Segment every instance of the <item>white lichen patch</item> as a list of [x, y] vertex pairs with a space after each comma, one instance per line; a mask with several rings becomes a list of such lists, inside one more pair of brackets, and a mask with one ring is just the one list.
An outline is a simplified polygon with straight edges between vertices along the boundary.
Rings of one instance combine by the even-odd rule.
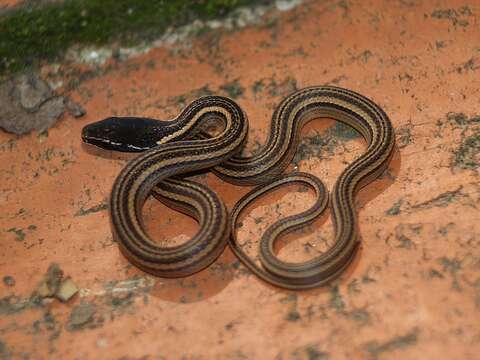
[[294, 8], [299, 5], [304, 1], [302, 0], [276, 0], [275, 4], [277, 9], [280, 11], [288, 11]]
[[106, 47], [92, 47], [94, 46], [82, 47], [74, 46], [68, 50], [66, 56], [66, 60], [78, 63], [92, 65], [103, 65], [106, 61], [112, 57], [113, 52], [112, 48]]
[[83, 288], [79, 290], [80, 297], [95, 296], [104, 296], [109, 294], [113, 294], [124, 293], [134, 291], [140, 291], [155, 286], [156, 281], [153, 277], [147, 276], [139, 278], [129, 279], [120, 281], [107, 285], [101, 289], [93, 289]]

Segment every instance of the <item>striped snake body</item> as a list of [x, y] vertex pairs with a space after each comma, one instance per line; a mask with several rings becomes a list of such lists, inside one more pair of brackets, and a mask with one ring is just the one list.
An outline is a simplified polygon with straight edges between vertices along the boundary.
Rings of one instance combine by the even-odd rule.
[[[84, 142], [110, 149], [123, 151], [150, 148], [125, 167], [115, 181], [110, 200], [112, 231], [126, 257], [143, 270], [165, 277], [185, 276], [200, 270], [212, 262], [221, 252], [229, 237], [231, 248], [244, 264], [265, 281], [285, 288], [304, 289], [321, 285], [339, 275], [352, 259], [358, 246], [357, 218], [353, 199], [358, 189], [375, 179], [388, 165], [394, 146], [394, 131], [389, 119], [380, 107], [370, 100], [352, 91], [330, 86], [317, 86], [299, 90], [284, 99], [273, 113], [269, 137], [263, 149], [254, 156], [246, 157], [239, 155], [248, 131], [247, 118], [235, 102], [226, 98], [211, 96], [194, 101], [174, 121], [162, 122], [143, 118], [112, 118], [86, 126], [82, 134]], [[318, 117], [329, 117], [355, 128], [367, 141], [367, 150], [341, 173], [332, 190], [331, 203], [335, 232], [335, 244], [320, 256], [303, 263], [282, 262], [274, 253], [274, 243], [280, 235], [315, 219], [326, 208], [328, 196], [324, 186], [316, 177], [302, 173], [281, 175], [290, 162], [298, 146], [300, 129], [307, 122]], [[260, 243], [260, 259], [263, 269], [248, 257], [237, 242], [235, 225], [242, 210], [257, 197], [273, 188], [294, 182], [305, 184], [314, 189], [318, 199], [308, 211], [278, 221], [268, 228]], [[178, 209], [196, 218], [200, 224], [200, 230], [192, 239], [179, 246], [164, 248], [152, 241], [143, 229], [141, 208], [150, 193]], [[204, 186], [177, 176], [183, 174], [212, 167], [217, 175], [232, 183], [249, 185], [261, 184], [242, 198], [234, 207], [229, 221], [224, 205], [213, 192]], [[213, 119], [221, 121], [225, 127], [219, 135], [204, 135], [200, 124]], [[136, 138], [130, 128], [142, 126], [147, 136]], [[111, 129], [120, 128], [130, 126], [122, 136]]]

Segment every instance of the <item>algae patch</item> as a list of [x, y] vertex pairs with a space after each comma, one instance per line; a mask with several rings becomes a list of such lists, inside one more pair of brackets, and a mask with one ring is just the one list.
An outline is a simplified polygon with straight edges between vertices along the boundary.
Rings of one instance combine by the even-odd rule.
[[57, 58], [73, 45], [100, 45], [115, 41], [126, 45], [147, 39], [152, 39], [165, 32], [168, 27], [183, 25], [195, 19], [211, 19], [226, 15], [234, 9], [245, 5], [269, 3], [272, 1], [234, 0], [212, 0], [195, 2], [184, 0], [167, 1], [161, 0], [70, 0], [72, 1], [53, 2], [26, 8], [19, 6], [4, 14], [0, 19], [0, 75], [9, 71], [18, 71], [38, 63], [42, 60]]

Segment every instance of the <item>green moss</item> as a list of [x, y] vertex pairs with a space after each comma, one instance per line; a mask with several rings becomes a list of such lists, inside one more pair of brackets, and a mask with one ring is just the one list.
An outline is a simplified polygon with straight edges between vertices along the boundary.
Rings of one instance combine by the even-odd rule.
[[401, 206], [403, 203], [403, 199], [399, 199], [391, 208], [386, 211], [386, 215], [390, 216], [394, 216], [400, 214], [401, 210]]
[[469, 17], [473, 15], [471, 10], [468, 6], [464, 6], [458, 9], [437, 9], [431, 13], [431, 17], [442, 20], [450, 20], [454, 26], [460, 26], [464, 27], [470, 24], [464, 17]]
[[331, 130], [333, 136], [337, 136], [343, 139], [347, 140], [360, 138], [361, 136], [359, 132], [357, 131], [352, 127], [340, 122], [337, 122]]
[[232, 81], [221, 86], [220, 89], [224, 91], [227, 95], [233, 99], [238, 99], [236, 98], [242, 97], [246, 89], [242, 87], [237, 78], [236, 80]]
[[140, 39], [147, 39], [161, 34], [169, 26], [178, 26], [197, 18], [206, 19], [223, 16], [238, 6], [259, 3], [252, 0], [125, 0], [70, 0], [65, 2], [27, 8], [20, 8], [12, 10], [0, 19], [0, 74], [4, 74], [8, 71], [17, 71], [29, 66], [38, 64], [39, 61], [58, 57], [68, 48], [75, 44], [92, 44], [99, 45], [114, 41], [130, 44]]
[[340, 293], [338, 285], [336, 285], [330, 288], [330, 307], [334, 309], [338, 312], [342, 312], [345, 308], [345, 304]]
[[[326, 360], [330, 359], [329, 354], [318, 349], [319, 345], [317, 344], [309, 344], [309, 345], [295, 349], [288, 358], [294, 360], [304, 359], [313, 360]], [[281, 356], [277, 356], [277, 358], [284, 358], [279, 354]]]
[[355, 309], [345, 314], [348, 318], [353, 320], [355, 321], [361, 325], [367, 325], [370, 321], [370, 315], [366, 310], [362, 309]]
[[365, 344], [366, 349], [371, 355], [371, 359], [378, 359], [381, 355], [381, 354], [405, 348], [416, 344], [418, 340], [419, 330], [415, 328], [410, 332], [403, 336], [399, 336], [392, 339], [384, 343], [380, 343], [376, 341], [372, 341]]
[[453, 275], [460, 271], [462, 267], [462, 265], [461, 261], [456, 258], [441, 257], [438, 261], [443, 267], [443, 272], [448, 272]]
[[292, 322], [295, 322], [301, 319], [301, 315], [296, 310], [292, 310], [285, 316], [285, 320]]
[[453, 166], [464, 169], [477, 169], [480, 165], [479, 159], [480, 149], [480, 131], [477, 131], [472, 135], [464, 138], [461, 143], [458, 149], [454, 153], [454, 157]]
[[26, 235], [23, 229], [21, 228], [16, 228], [14, 227], [7, 230], [5, 231], [13, 233], [16, 235], [16, 240], [18, 241], [22, 241], [25, 239]]

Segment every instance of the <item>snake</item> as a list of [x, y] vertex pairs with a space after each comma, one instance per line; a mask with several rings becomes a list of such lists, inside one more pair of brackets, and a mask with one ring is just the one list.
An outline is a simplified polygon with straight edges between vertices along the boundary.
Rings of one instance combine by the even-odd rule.
[[[247, 140], [248, 122], [246, 114], [236, 102], [226, 97], [210, 95], [194, 100], [174, 119], [165, 121], [138, 117], [111, 117], [85, 126], [82, 131], [82, 142], [109, 150], [141, 153], [123, 168], [113, 184], [109, 202], [109, 209], [112, 234], [124, 256], [133, 264], [146, 272], [162, 277], [181, 277], [193, 274], [208, 266], [221, 254], [227, 243], [242, 263], [261, 279], [273, 285], [294, 290], [308, 289], [326, 284], [341, 274], [351, 262], [359, 248], [358, 220], [354, 200], [358, 190], [372, 181], [385, 171], [394, 152], [395, 136], [391, 121], [381, 107], [363, 95], [347, 89], [326, 85], [308, 87], [296, 91], [284, 98], [273, 112], [267, 140], [261, 149], [253, 155], [246, 156], [241, 153]], [[338, 177], [329, 196], [324, 184], [315, 176], [301, 172], [284, 173], [298, 148], [302, 127], [311, 120], [325, 117], [339, 121], [358, 131], [368, 144], [365, 152], [346, 167]], [[259, 259], [260, 265], [246, 254], [237, 238], [238, 220], [245, 208], [256, 199], [275, 188], [294, 183], [301, 183], [313, 189], [316, 196], [314, 204], [306, 211], [277, 221], [266, 230], [260, 240]], [[312, 221], [324, 211], [330, 202], [334, 229], [334, 245], [323, 253], [305, 262], [293, 263], [280, 260], [274, 251], [275, 243], [280, 236]], [[170, 206], [196, 219], [200, 228], [193, 237], [183, 244], [174, 246], [161, 246], [146, 233], [142, 216], [142, 207], [150, 194]], [[221, 199], [207, 186], [188, 179], [188, 175], [202, 170], [211, 170], [225, 181], [239, 185], [257, 185], [236, 203], [229, 215]], [[208, 131], [208, 124], [221, 124], [221, 130], [214, 133]]]

